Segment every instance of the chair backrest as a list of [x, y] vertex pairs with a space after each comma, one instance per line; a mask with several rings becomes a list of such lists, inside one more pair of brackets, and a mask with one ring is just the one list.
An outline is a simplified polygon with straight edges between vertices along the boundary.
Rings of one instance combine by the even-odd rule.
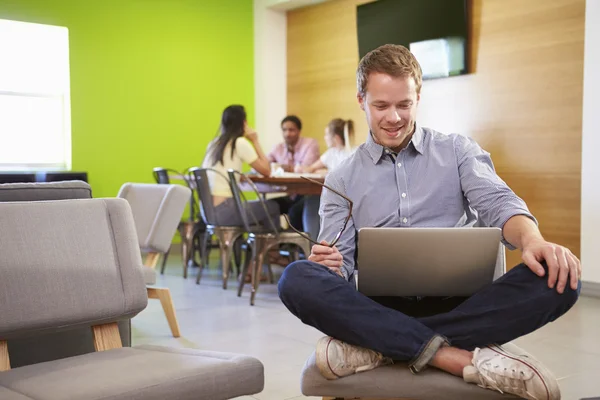
[[226, 176], [222, 174], [218, 170], [210, 168], [200, 168], [197, 167], [189, 169], [190, 178], [194, 181], [200, 204], [202, 218], [207, 225], [220, 226], [216, 210], [214, 206], [209, 177], [209, 173], [215, 175], [215, 178], [229, 180]]
[[276, 223], [272, 219], [265, 203], [255, 184], [251, 180], [246, 178], [241, 172], [232, 169], [228, 170], [229, 181], [233, 198], [235, 202], [237, 212], [244, 223], [244, 227], [247, 232], [253, 232], [252, 227], [259, 225], [259, 221], [253, 213], [250, 207], [247, 207], [248, 201], [240, 187], [239, 182], [243, 180], [247, 184], [249, 185], [261, 204], [264, 213], [268, 222], [268, 226], [264, 226], [271, 233], [279, 236], [279, 231]]
[[131, 211], [127, 202], [121, 199], [81, 199], [37, 202], [14, 202], [0, 203], [0, 308], [0, 341], [42, 332], [57, 331], [93, 324], [103, 324], [134, 316], [147, 306], [147, 295], [142, 273], [142, 262]]
[[[184, 184], [188, 187], [194, 192], [195, 187], [191, 183], [189, 179], [189, 169], [182, 173], [173, 169], [159, 167], [153, 168], [153, 176], [157, 184], [171, 184], [171, 178], [175, 178], [175, 180], [182, 180]], [[190, 219], [195, 221], [198, 216], [199, 210], [198, 202], [195, 195], [190, 197]]]
[[142, 252], [155, 252], [164, 253], [168, 251], [186, 205], [190, 199], [191, 193], [190, 189], [181, 185], [126, 183], [120, 189], [117, 197], [126, 199], [130, 204], [139, 241], [139, 246]]
[[0, 202], [19, 201], [43, 201], [52, 200], [75, 199], [91, 198], [92, 194], [91, 187], [86, 182], [80, 181], [66, 181], [62, 182], [38, 183], [20, 183], [0, 184]]

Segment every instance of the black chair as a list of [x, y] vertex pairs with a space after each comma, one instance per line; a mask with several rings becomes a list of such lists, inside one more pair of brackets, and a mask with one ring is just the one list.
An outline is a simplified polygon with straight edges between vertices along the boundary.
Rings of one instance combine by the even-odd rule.
[[[181, 221], [177, 228], [181, 239], [183, 266], [183, 277], [187, 279], [188, 268], [201, 265], [196, 260], [196, 253], [201, 258], [203, 257], [201, 244], [206, 233], [206, 226], [203, 220], [199, 216], [199, 211], [198, 201], [194, 193], [194, 186], [189, 182], [187, 171], [182, 173], [173, 169], [158, 167], [153, 169], [153, 175], [157, 184], [170, 184], [172, 177], [178, 180], [182, 180], [192, 191], [192, 195], [190, 199], [190, 215], [187, 221]], [[164, 254], [161, 269], [161, 274], [164, 274], [165, 269], [170, 250]]]
[[[228, 170], [228, 176], [231, 189], [238, 213], [244, 224], [245, 229], [248, 233], [246, 257], [238, 287], [238, 296], [241, 296], [245, 282], [245, 277], [249, 268], [251, 272], [251, 278], [252, 290], [250, 298], [250, 305], [254, 305], [255, 298], [260, 282], [260, 275], [265, 257], [270, 250], [282, 244], [294, 245], [301, 249], [306, 258], [310, 253], [311, 244], [307, 239], [292, 231], [281, 231], [278, 225], [270, 216], [266, 205], [255, 184], [241, 173], [234, 170]], [[248, 184], [252, 189], [258, 198], [268, 221], [268, 226], [260, 226], [257, 219], [246, 205], [248, 202], [239, 185], [238, 179]], [[291, 252], [292, 261], [298, 260], [298, 252]], [[269, 271], [272, 281], [272, 274], [269, 267]]]
[[35, 173], [22, 173], [16, 172], [14, 173], [0, 173], [0, 184], [19, 183], [29, 183], [36, 182], [36, 177]]
[[[217, 170], [210, 168], [191, 168], [190, 175], [194, 180], [202, 211], [202, 217], [206, 225], [206, 234], [202, 246], [202, 253], [204, 254], [197, 277], [196, 283], [199, 284], [204, 267], [208, 264], [208, 256], [207, 245], [212, 235], [217, 236], [219, 243], [223, 282], [223, 289], [227, 289], [227, 284], [232, 267], [231, 262], [234, 251], [235, 244], [240, 242], [238, 240], [242, 237], [246, 231], [243, 227], [237, 226], [229, 226], [221, 224], [218, 219], [209, 182], [208, 171], [217, 179], [224, 179], [228, 182], [228, 178]], [[236, 264], [238, 275], [241, 262], [236, 256]]]

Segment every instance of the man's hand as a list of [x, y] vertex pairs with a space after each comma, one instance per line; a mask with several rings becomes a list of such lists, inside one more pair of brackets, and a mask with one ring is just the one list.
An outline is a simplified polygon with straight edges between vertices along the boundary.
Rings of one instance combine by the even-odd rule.
[[343, 258], [339, 250], [335, 247], [329, 247], [326, 241], [322, 241], [320, 245], [313, 245], [311, 253], [307, 260], [318, 263], [325, 266], [335, 273], [343, 277], [341, 270], [343, 263]]
[[581, 274], [581, 263], [573, 253], [568, 249], [562, 246], [548, 242], [542, 239], [536, 239], [524, 245], [522, 253], [522, 257], [525, 264], [535, 273], [539, 276], [544, 276], [545, 271], [540, 262], [546, 261], [548, 268], [548, 285], [550, 289], [556, 285], [557, 291], [562, 294], [568, 282], [572, 289], [576, 291]]

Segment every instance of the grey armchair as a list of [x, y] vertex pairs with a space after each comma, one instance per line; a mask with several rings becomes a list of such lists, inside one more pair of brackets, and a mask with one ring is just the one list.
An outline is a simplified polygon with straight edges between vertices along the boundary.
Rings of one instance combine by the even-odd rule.
[[166, 256], [169, 249], [185, 207], [191, 195], [191, 190], [181, 185], [125, 183], [121, 188], [117, 197], [126, 199], [129, 203], [131, 208], [141, 251], [146, 257], [143, 270], [145, 282], [148, 286], [147, 291], [148, 297], [160, 301], [173, 336], [180, 337], [180, 330], [169, 289], [154, 286], [156, 282], [156, 275], [155, 268], [160, 256]]
[[[14, 339], [8, 341], [8, 346], [11, 352], [11, 360], [14, 367], [23, 366], [36, 363], [89, 353], [94, 351], [91, 330], [89, 326], [66, 331], [46, 333], [33, 336]], [[66, 181], [62, 182], [42, 183], [18, 183], [0, 184], [0, 202], [18, 202], [78, 199], [88, 199], [92, 197], [92, 189], [88, 183], [81, 181]], [[130, 320], [125, 319], [118, 322], [123, 346], [131, 346], [131, 339]], [[33, 236], [37, 228], [35, 222], [27, 227]], [[35, 241], [31, 242], [30, 251], [40, 251], [35, 246]]]
[[[254, 358], [241, 355], [151, 346], [123, 348], [118, 333], [116, 321], [132, 318], [146, 307], [147, 299], [138, 240], [130, 207], [124, 199], [84, 199], [78, 200], [0, 203], [0, 297], [0, 398], [8, 400], [50, 400], [73, 399], [120, 400], [161, 400], [167, 398], [183, 400], [222, 400], [261, 392], [264, 384], [264, 372], [262, 364]], [[49, 332], [60, 332], [90, 326], [95, 352], [16, 368], [11, 361], [12, 352], [6, 341]], [[35, 231], [23, 222], [36, 221]], [[29, 251], [31, 246], [37, 247], [39, 251]]]

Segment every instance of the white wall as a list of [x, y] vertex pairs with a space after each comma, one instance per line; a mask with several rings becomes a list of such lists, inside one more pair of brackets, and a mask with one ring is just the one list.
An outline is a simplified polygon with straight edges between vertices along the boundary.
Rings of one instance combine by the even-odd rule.
[[583, 271], [582, 280], [591, 282], [600, 283], [600, 244], [598, 240], [600, 231], [600, 0], [586, 0], [584, 79], [582, 153], [582, 198], [581, 221], [581, 256]]
[[256, 127], [262, 147], [267, 154], [281, 139], [280, 121], [285, 117], [287, 109], [287, 66], [286, 62], [287, 54], [287, 19], [286, 12], [269, 8], [273, 5], [273, 0], [254, 0], [254, 37], [255, 115]]
[[255, 94], [255, 121], [261, 144], [267, 154], [274, 145], [282, 141], [280, 123], [287, 113], [287, 11], [324, 2], [330, 0], [254, 0], [254, 40]]

